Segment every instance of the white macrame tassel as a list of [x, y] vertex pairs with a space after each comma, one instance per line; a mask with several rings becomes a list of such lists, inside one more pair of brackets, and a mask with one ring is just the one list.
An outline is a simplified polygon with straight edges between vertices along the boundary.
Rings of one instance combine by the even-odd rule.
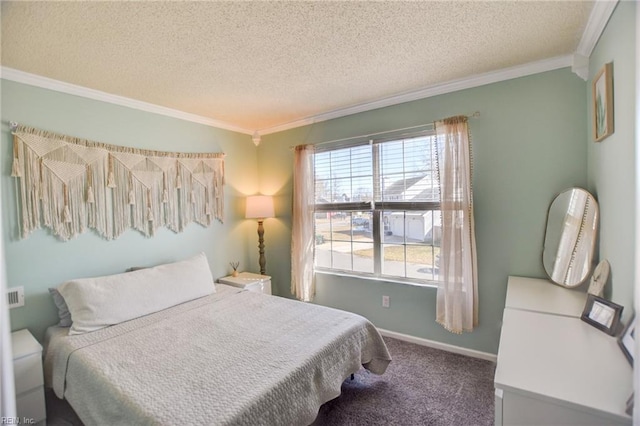
[[11, 177], [20, 177], [22, 176], [21, 171], [21, 167], [20, 163], [19, 158], [15, 157], [13, 161]]
[[128, 178], [128, 188], [129, 186], [128, 201], [129, 205], [135, 205], [135, 195], [133, 181], [133, 175], [131, 171], [129, 171]]
[[66, 223], [71, 223], [72, 221], [70, 211], [68, 206], [66, 205], [65, 205], [63, 213], [63, 222]]
[[152, 196], [151, 189], [147, 189], [147, 219], [150, 223], [154, 221], [153, 210], [152, 211], [151, 196]]
[[211, 215], [211, 208], [209, 198], [209, 187], [205, 188], [205, 201], [206, 199], [205, 206], [205, 215], [208, 217], [212, 216]]
[[91, 204], [95, 203], [95, 199], [94, 192], [92, 186], [89, 186], [87, 192], [87, 198], [86, 202], [90, 204]]
[[168, 186], [168, 182], [167, 173], [165, 172], [163, 172], [163, 183], [162, 202], [164, 204], [168, 203], [168, 192], [167, 188]]
[[89, 204], [94, 204], [95, 202], [95, 198], [92, 186], [93, 178], [93, 173], [91, 165], [87, 165], [86, 170], [86, 177], [88, 188], [87, 187], [86, 202]]
[[14, 155], [11, 176], [14, 177], [22, 177], [22, 171], [21, 173], [22, 168], [20, 163], [19, 154], [19, 143], [18, 139], [15, 135], [14, 138], [14, 146], [13, 144], [14, 151]]
[[63, 186], [63, 198], [64, 203], [63, 218], [63, 222], [66, 223], [72, 223], [70, 211], [68, 206], [69, 198], [69, 190], [67, 185], [66, 182]]
[[115, 177], [114, 178], [113, 165], [113, 158], [110, 154], [108, 158], [108, 163], [109, 169], [107, 181], [107, 187], [112, 188], [116, 188]]
[[195, 192], [194, 190], [191, 190], [190, 195], [190, 199], [192, 204], [195, 204], [196, 203]]

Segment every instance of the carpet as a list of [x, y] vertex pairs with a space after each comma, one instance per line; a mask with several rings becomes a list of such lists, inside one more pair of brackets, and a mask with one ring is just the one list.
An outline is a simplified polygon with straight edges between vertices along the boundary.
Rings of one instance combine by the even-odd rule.
[[356, 373], [353, 380], [348, 379], [343, 383], [341, 396], [328, 402], [321, 407], [314, 426], [344, 425], [379, 425], [488, 426], [494, 424], [494, 392], [493, 381], [495, 366], [493, 362], [472, 358], [385, 337], [385, 341], [393, 359], [384, 375], [377, 376], [363, 369]]
[[[494, 395], [493, 380], [495, 368], [494, 363], [451, 353], [385, 337], [386, 342], [393, 359], [384, 375], [378, 376], [363, 369], [356, 373], [353, 380], [347, 379], [343, 384], [340, 396], [322, 406], [313, 426], [403, 425], [410, 426], [489, 426], [494, 424]], [[51, 391], [46, 391], [47, 411], [47, 425], [52, 426], [83, 426], [81, 421], [66, 402], [58, 399]]]

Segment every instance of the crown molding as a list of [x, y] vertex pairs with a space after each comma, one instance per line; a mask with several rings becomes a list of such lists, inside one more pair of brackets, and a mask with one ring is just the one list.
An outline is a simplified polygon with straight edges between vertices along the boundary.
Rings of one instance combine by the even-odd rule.
[[600, 0], [595, 2], [591, 12], [586, 26], [579, 44], [576, 50], [576, 53], [589, 58], [607, 24], [612, 14], [618, 3], [618, 0]]
[[373, 101], [335, 110], [283, 124], [258, 130], [261, 135], [265, 135], [350, 115], [399, 104], [444, 94], [526, 76], [571, 66], [573, 62], [573, 55], [565, 55], [490, 72], [480, 74], [430, 86], [417, 90]]
[[0, 67], [0, 78], [33, 86], [104, 102], [179, 119], [235, 132], [252, 135], [254, 131], [229, 124], [221, 121], [149, 103], [92, 89], [64, 82], [6, 67]]
[[145, 111], [250, 135], [258, 134], [262, 136], [316, 123], [394, 105], [503, 81], [572, 66], [573, 62], [573, 55], [565, 55], [472, 76], [430, 86], [417, 90], [373, 101], [338, 109], [275, 126], [258, 130], [250, 130], [209, 118], [116, 95], [32, 74], [6, 67], [0, 67], [0, 78], [60, 92]]
[[574, 53], [572, 60], [572, 66], [571, 68], [574, 73], [580, 77], [585, 81], [589, 80], [588, 79], [589, 73], [589, 57], [582, 55], [578, 53]]

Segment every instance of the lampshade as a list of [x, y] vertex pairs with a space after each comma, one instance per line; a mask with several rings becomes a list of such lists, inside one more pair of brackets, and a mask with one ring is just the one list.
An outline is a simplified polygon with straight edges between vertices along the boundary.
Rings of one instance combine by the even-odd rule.
[[258, 195], [256, 196], [250, 196], [246, 198], [246, 218], [257, 218], [261, 219], [273, 217], [275, 216], [274, 212], [274, 208], [273, 199], [271, 196]]

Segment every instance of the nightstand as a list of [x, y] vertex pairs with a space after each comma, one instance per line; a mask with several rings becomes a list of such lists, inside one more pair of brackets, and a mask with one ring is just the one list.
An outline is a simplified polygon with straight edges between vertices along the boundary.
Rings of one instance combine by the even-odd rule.
[[44, 393], [44, 387], [42, 363], [42, 347], [27, 329], [12, 332], [12, 347], [16, 400], [17, 416], [22, 420], [35, 424], [41, 423], [45, 425], [46, 411]]
[[242, 288], [249, 291], [255, 292], [259, 292], [270, 295], [272, 294], [271, 289], [271, 277], [269, 276], [246, 272], [240, 272], [237, 277], [229, 276], [218, 279], [218, 282], [229, 285]]

